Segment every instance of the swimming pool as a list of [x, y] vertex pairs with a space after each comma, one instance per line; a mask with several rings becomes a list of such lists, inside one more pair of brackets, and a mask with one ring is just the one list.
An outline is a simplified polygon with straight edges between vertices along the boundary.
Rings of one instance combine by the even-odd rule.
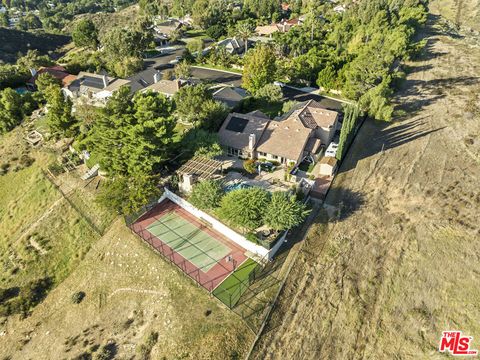
[[228, 192], [240, 189], [244, 189], [252, 187], [252, 186], [244, 182], [239, 182], [241, 183], [230, 184], [224, 187], [225, 192]]

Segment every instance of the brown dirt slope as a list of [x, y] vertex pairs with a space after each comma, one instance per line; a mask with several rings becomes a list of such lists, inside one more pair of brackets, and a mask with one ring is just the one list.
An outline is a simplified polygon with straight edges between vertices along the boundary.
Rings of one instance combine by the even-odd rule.
[[252, 356], [256, 359], [363, 359], [445, 358], [437, 350], [441, 332], [448, 329], [459, 329], [474, 337], [473, 347], [480, 348], [480, 272], [477, 264], [480, 254], [480, 90], [480, 47], [468, 38], [445, 32], [433, 15], [425, 32], [428, 44], [420, 60], [409, 64], [409, 75], [397, 100], [407, 115], [391, 124], [369, 121], [362, 128], [326, 202], [327, 206], [311, 230], [304, 248], [287, 282], [271, 319]]

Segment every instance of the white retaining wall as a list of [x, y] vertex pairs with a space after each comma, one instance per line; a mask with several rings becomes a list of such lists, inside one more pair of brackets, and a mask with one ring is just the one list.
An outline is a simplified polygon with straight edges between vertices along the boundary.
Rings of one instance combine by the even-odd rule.
[[268, 256], [269, 260], [273, 256], [274, 252], [270, 251], [263, 247], [253, 243], [241, 235], [231, 229], [213, 217], [198, 209], [188, 202], [165, 188], [165, 192], [159, 200], [160, 202], [167, 198], [173, 202], [180, 206], [200, 219], [202, 219], [211, 224], [213, 228], [230, 239], [243, 248], [263, 258]]

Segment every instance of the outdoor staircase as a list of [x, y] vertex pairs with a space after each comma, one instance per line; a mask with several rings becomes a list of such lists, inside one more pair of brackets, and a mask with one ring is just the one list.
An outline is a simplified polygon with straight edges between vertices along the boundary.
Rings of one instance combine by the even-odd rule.
[[93, 177], [97, 176], [100, 166], [99, 164], [96, 164], [84, 174], [81, 178], [83, 180], [87, 180]]

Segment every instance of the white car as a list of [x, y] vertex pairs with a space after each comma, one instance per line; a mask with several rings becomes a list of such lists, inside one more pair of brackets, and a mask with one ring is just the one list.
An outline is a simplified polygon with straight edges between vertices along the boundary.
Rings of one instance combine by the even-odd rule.
[[274, 81], [273, 84], [280, 87], [284, 87], [286, 84], [282, 82], [278, 81]]
[[331, 142], [329, 146], [327, 148], [325, 152], [325, 157], [335, 157], [338, 148], [338, 144], [333, 142]]
[[175, 59], [174, 59], [170, 61], [169, 60], [169, 64], [178, 64], [182, 58], [181, 56], [176, 56]]

